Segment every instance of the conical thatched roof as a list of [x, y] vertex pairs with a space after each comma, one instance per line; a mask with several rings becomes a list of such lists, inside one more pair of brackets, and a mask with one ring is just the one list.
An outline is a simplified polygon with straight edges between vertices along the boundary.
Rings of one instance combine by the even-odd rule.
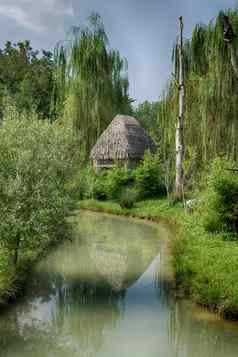
[[138, 159], [142, 158], [146, 150], [155, 151], [155, 146], [152, 140], [136, 119], [130, 116], [117, 115], [112, 121], [108, 128], [104, 131], [91, 151], [90, 158], [94, 160], [115, 160]]

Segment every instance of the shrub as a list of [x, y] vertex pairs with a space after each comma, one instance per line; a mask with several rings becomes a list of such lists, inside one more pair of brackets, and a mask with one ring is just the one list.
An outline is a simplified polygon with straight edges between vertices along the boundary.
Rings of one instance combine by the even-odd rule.
[[119, 203], [121, 207], [122, 208], [131, 209], [133, 207], [137, 200], [138, 194], [134, 189], [129, 189], [129, 188], [127, 189], [121, 193], [121, 195], [119, 199]]
[[236, 168], [236, 166], [234, 162], [218, 159], [214, 161], [208, 181], [208, 186], [207, 195], [203, 209], [203, 219], [205, 227], [208, 231], [238, 233], [238, 173], [232, 170]]
[[164, 176], [161, 164], [158, 155], [153, 155], [149, 153], [146, 153], [143, 161], [134, 171], [133, 175], [135, 182], [135, 187], [138, 192], [140, 199], [144, 199], [156, 197], [161, 197], [166, 195], [166, 190]]
[[93, 192], [93, 197], [98, 200], [105, 201], [107, 198], [108, 200], [107, 189], [107, 172], [105, 171], [103, 171], [95, 177]]
[[88, 167], [82, 167], [79, 172], [78, 175], [75, 180], [74, 185], [80, 200], [87, 199], [91, 199], [94, 197], [95, 179], [95, 174], [90, 166], [86, 166]]
[[94, 195], [95, 198], [101, 200], [114, 200], [119, 198], [121, 193], [124, 188], [130, 184], [132, 180], [130, 174], [128, 170], [124, 168], [117, 168], [117, 167], [110, 170], [104, 171], [103, 171], [97, 176], [95, 180]]
[[73, 200], [69, 183], [76, 168], [76, 156], [70, 128], [60, 127], [56, 123], [52, 124], [47, 121], [41, 121], [34, 118], [28, 118], [22, 116], [15, 119], [6, 118], [0, 129], [0, 227], [1, 245], [9, 250], [15, 264], [18, 260], [20, 251], [26, 253], [28, 248], [34, 249], [47, 242], [58, 238], [63, 232], [65, 219], [72, 206]]

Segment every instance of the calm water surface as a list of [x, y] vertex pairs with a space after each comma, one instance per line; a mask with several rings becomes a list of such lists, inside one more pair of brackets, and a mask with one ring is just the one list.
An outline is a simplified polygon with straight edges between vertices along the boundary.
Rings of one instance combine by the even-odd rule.
[[238, 357], [238, 325], [220, 320], [215, 316], [184, 301], [176, 301], [172, 286], [167, 245], [168, 234], [165, 228], [136, 221], [93, 213], [83, 212], [79, 217], [74, 219], [74, 240], [61, 245], [35, 268], [25, 296], [16, 304], [0, 314], [0, 357], [143, 357]]

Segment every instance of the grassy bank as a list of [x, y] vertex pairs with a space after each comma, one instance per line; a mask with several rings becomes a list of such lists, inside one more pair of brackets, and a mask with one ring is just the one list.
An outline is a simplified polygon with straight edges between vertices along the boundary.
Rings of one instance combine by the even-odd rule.
[[155, 222], [158, 222], [162, 220], [168, 220], [168, 222], [175, 223], [182, 221], [182, 219], [184, 212], [182, 204], [173, 205], [166, 199], [162, 199], [158, 200], [148, 200], [139, 202], [135, 204], [133, 208], [129, 209], [121, 208], [119, 204], [115, 202], [109, 201], [85, 200], [80, 202], [80, 207], [83, 209], [87, 209], [102, 212], [133, 217], [138, 217], [138, 218], [151, 220]]
[[218, 313], [226, 318], [234, 319], [238, 319], [238, 243], [235, 241], [227, 241], [225, 235], [212, 234], [205, 231], [198, 216], [194, 214], [190, 215], [186, 214], [181, 204], [174, 205], [165, 200], [150, 200], [137, 203], [132, 209], [122, 209], [116, 202], [101, 202], [93, 200], [82, 201], [79, 206], [83, 209], [87, 209], [109, 213], [152, 220], [156, 222], [167, 220], [167, 222], [176, 223], [176, 236], [173, 242], [174, 263], [176, 275], [177, 286], [184, 294], [189, 295], [198, 303]]

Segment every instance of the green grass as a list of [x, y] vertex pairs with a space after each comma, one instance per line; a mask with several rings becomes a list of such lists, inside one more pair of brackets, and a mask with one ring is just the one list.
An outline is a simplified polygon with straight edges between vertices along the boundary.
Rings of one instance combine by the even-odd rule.
[[186, 293], [192, 295], [197, 302], [210, 308], [225, 317], [230, 318], [238, 319], [238, 241], [226, 241], [224, 235], [207, 233], [202, 226], [198, 218], [192, 215], [189, 219], [187, 216], [180, 229], [179, 234], [174, 244], [174, 252], [176, 273], [177, 285], [183, 288]]
[[225, 240], [225, 236], [221, 235], [208, 233], [204, 230], [199, 216], [195, 214], [189, 215], [185, 213], [182, 204], [172, 204], [166, 199], [160, 200], [150, 200], [137, 203], [132, 209], [122, 209], [116, 202], [101, 202], [93, 200], [81, 201], [79, 206], [83, 209], [87, 209], [120, 215], [148, 219], [158, 222], [162, 220], [172, 223], [176, 223], [176, 233], [172, 242], [176, 280], [178, 288], [184, 293], [193, 297], [196, 302], [207, 307], [212, 310], [227, 318], [238, 319], [238, 242]]
[[183, 207], [181, 203], [175, 204], [170, 203], [167, 199], [161, 199], [159, 200], [149, 200], [143, 201], [136, 203], [134, 207], [130, 209], [121, 208], [119, 204], [115, 202], [109, 201], [86, 200], [80, 202], [80, 206], [82, 209], [86, 209], [104, 212], [119, 215], [123, 215], [127, 216], [134, 217], [151, 220], [157, 222], [164, 220], [168, 220], [171, 222], [176, 223], [181, 220], [184, 213]]

